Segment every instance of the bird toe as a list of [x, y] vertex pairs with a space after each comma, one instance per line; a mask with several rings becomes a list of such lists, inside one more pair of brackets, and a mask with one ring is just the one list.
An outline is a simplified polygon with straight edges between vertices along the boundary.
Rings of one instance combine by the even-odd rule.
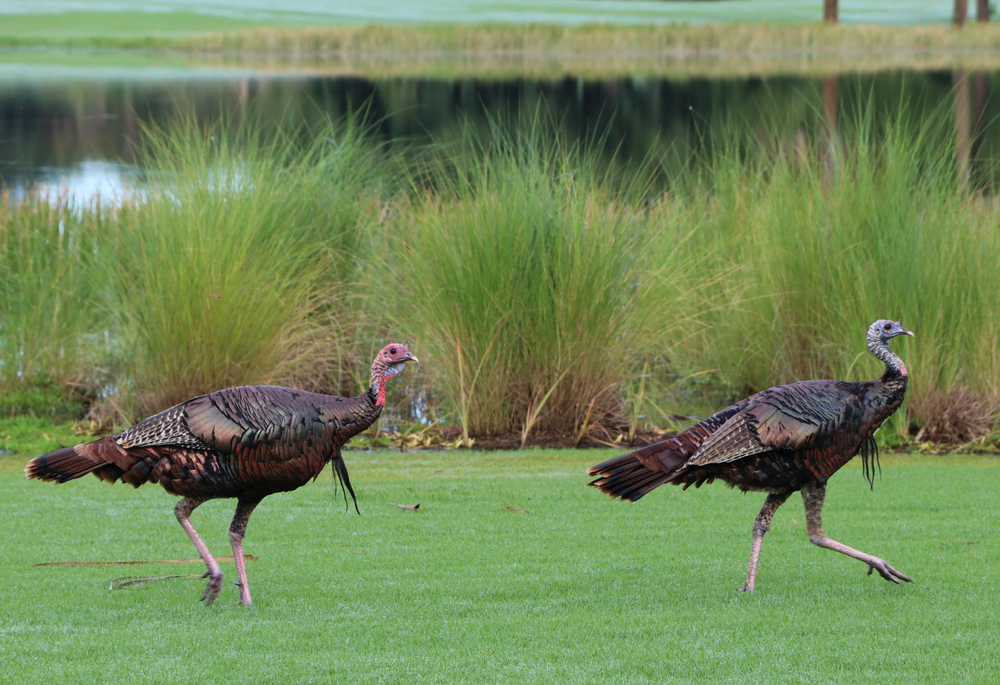
[[216, 574], [206, 573], [205, 575], [211, 577], [200, 600], [205, 602], [205, 606], [210, 606], [217, 597], [221, 589], [223, 577], [221, 573]]

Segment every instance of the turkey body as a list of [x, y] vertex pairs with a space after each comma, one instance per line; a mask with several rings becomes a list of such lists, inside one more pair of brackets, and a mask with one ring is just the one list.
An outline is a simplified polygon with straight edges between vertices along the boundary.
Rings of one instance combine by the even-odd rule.
[[668, 482], [685, 486], [700, 486], [718, 479], [745, 491], [785, 492], [798, 490], [809, 484], [823, 485], [839, 469], [864, 449], [866, 461], [874, 433], [902, 402], [906, 377], [901, 377], [865, 383], [850, 383], [835, 381], [804, 381], [765, 390], [719, 412], [675, 437], [632, 453], [636, 461], [646, 469], [649, 480], [639, 480], [630, 487], [617, 488], [613, 494], [634, 502], [660, 484]]
[[883, 377], [869, 382], [853, 383], [831, 380], [804, 381], [764, 390], [721, 411], [672, 438], [599, 464], [587, 471], [597, 478], [589, 484], [615, 497], [634, 502], [664, 483], [698, 487], [718, 479], [744, 491], [765, 491], [769, 495], [755, 522], [751, 564], [743, 590], [753, 591], [762, 536], [768, 531], [775, 510], [794, 492], [801, 490], [806, 507], [808, 532], [811, 542], [859, 558], [890, 581], [911, 580], [881, 560], [826, 538], [821, 525], [821, 512], [827, 479], [860, 452], [869, 481], [872, 476], [870, 459], [878, 455], [873, 434], [904, 400], [908, 376], [904, 364], [888, 347], [888, 340], [899, 335], [913, 335], [898, 322], [877, 320], [868, 331], [868, 349], [887, 365]]
[[63, 483], [91, 473], [110, 483], [121, 481], [137, 487], [147, 482], [158, 483], [167, 491], [184, 498], [175, 506], [175, 514], [207, 565], [210, 581], [202, 598], [210, 605], [221, 588], [222, 572], [188, 518], [198, 505], [215, 498], [237, 498], [238, 502], [230, 533], [239, 579], [242, 604], [251, 604], [242, 549], [247, 522], [256, 505], [269, 494], [294, 490], [316, 478], [328, 462], [332, 464], [347, 493], [354, 494], [340, 449], [353, 437], [367, 429], [379, 417], [385, 404], [385, 382], [401, 371], [406, 361], [417, 361], [404, 345], [393, 344], [385, 346], [372, 364], [372, 387], [357, 397], [343, 398], [276, 386], [246, 386], [231, 388], [199, 396], [148, 418], [121, 433], [57, 451], [30, 461], [25, 470], [28, 477]]
[[[371, 390], [356, 398], [341, 398], [276, 386], [240, 386], [197, 397], [151, 417], [123, 432], [74, 449], [103, 459], [92, 471], [108, 482], [121, 480], [136, 487], [148, 481], [160, 484], [167, 491], [180, 496], [214, 498], [263, 497], [273, 493], [293, 490], [316, 478], [329, 461], [343, 462], [339, 450], [353, 437], [368, 428], [382, 413]], [[63, 483], [54, 465], [48, 471]], [[47, 465], [41, 457], [39, 469]], [[63, 472], [66, 476], [77, 477], [72, 472]]]

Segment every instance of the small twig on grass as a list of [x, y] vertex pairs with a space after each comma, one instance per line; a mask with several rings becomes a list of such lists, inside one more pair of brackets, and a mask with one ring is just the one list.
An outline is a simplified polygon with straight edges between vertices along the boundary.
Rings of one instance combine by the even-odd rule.
[[407, 505], [394, 503], [390, 503], [391, 505], [399, 508], [405, 510], [416, 510], [420, 508], [420, 504]]
[[203, 578], [204, 574], [187, 574], [185, 575], [173, 575], [157, 577], [138, 578], [133, 576], [123, 577], [112, 580], [108, 590], [120, 589], [124, 587], [152, 581], [177, 578]]
[[509, 504], [505, 503], [503, 508], [507, 511], [515, 513], [533, 514], [533, 512], [522, 509], [516, 508]]
[[[34, 566], [95, 566], [118, 565], [168, 564], [191, 563], [205, 563], [200, 557], [195, 558], [175, 559], [146, 561], [102, 561], [80, 562], [49, 562], [34, 564]], [[235, 561], [235, 556], [228, 556], [216, 557], [216, 561], [221, 562], [231, 562]], [[244, 554], [244, 560], [252, 562], [259, 561], [258, 557], [248, 554]]]

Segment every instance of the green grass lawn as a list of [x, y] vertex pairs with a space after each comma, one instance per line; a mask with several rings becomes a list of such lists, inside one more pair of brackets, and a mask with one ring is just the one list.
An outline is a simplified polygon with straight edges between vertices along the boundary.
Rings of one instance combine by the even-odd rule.
[[[985, 682], [997, 651], [998, 573], [998, 461], [988, 457], [891, 457], [883, 459], [884, 479], [870, 492], [853, 464], [835, 477], [828, 491], [825, 524], [832, 537], [885, 558], [916, 581], [901, 588], [866, 574], [863, 564], [807, 543], [800, 497], [780, 509], [765, 543], [756, 595], [736, 593], [744, 578], [753, 519], [762, 501], [760, 494], [743, 495], [718, 484], [698, 491], [664, 487], [636, 505], [623, 504], [585, 487], [584, 467], [610, 456], [609, 451], [552, 451], [347, 454], [363, 515], [346, 514], [327, 473], [304, 489], [267, 498], [251, 520], [245, 551], [260, 558], [248, 568], [255, 606], [237, 607], [233, 563], [223, 564], [227, 580], [216, 604], [207, 609], [198, 602], [204, 580], [176, 579], [109, 591], [109, 583], [118, 576], [201, 572], [202, 566], [34, 567], [39, 562], [186, 558], [196, 554], [171, 513], [174, 498], [153, 485], [134, 490], [88, 478], [61, 486], [23, 479], [24, 457], [0, 457], [4, 541], [0, 569], [0, 657], [5, 682], [623, 682], [866, 682]], [[201, 507], [192, 519], [216, 555], [230, 554], [226, 531], [234, 503], [216, 500]], [[420, 503], [419, 511], [401, 511], [391, 503]]]

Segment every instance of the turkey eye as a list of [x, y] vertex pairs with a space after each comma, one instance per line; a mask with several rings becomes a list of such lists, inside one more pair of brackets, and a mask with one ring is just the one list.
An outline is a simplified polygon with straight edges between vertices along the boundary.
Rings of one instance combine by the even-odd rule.
[[397, 349], [394, 347], [389, 349], [390, 354], [394, 355], [397, 353]]
[[891, 327], [891, 325], [889, 324], [885, 324], [884, 329], [884, 330], [889, 331]]

